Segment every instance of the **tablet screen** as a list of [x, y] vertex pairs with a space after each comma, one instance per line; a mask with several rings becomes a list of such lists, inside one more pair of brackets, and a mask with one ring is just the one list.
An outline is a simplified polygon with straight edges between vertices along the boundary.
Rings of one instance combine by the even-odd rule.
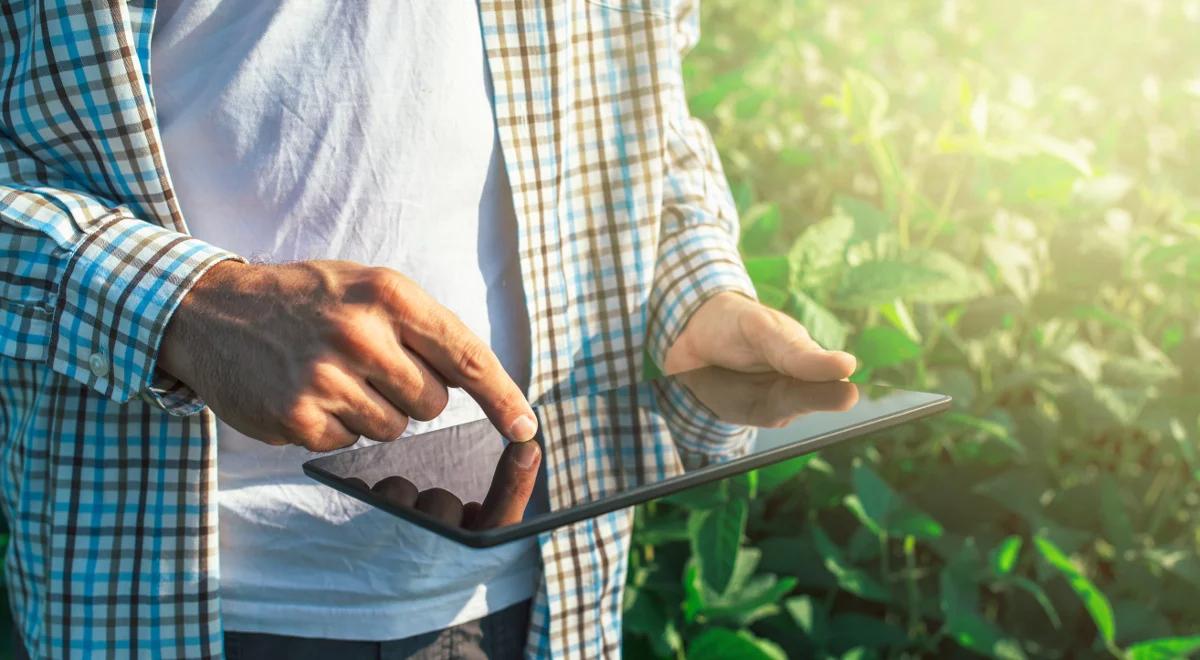
[[304, 464], [306, 473], [329, 486], [467, 545], [482, 547], [502, 543], [806, 453], [846, 439], [944, 410], [949, 404], [949, 396], [846, 383], [806, 383], [775, 374], [744, 374], [712, 368], [657, 379], [623, 388], [541, 403], [534, 407], [540, 430], [531, 446], [511, 445], [485, 420], [319, 457]]

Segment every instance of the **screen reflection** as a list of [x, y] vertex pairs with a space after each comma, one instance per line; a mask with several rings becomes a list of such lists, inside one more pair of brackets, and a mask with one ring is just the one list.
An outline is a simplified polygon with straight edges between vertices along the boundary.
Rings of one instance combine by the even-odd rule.
[[520, 526], [527, 534], [646, 499], [629, 496], [690, 472], [699, 472], [756, 454], [800, 455], [870, 427], [885, 426], [924, 408], [930, 412], [949, 401], [944, 396], [857, 385], [845, 382], [807, 383], [773, 373], [751, 374], [708, 368], [609, 391], [540, 403], [535, 408], [540, 427], [538, 437], [528, 443], [507, 443], [486, 420], [399, 440], [320, 457], [305, 465], [306, 472], [324, 483], [437, 531], [480, 532]]

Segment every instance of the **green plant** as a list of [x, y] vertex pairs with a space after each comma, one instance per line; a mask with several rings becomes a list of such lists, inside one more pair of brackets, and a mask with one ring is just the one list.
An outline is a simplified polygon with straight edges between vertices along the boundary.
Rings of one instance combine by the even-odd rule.
[[951, 393], [956, 407], [945, 415], [752, 475], [745, 480], [647, 505], [639, 511], [627, 600], [626, 651], [633, 657], [841, 657], [974, 654], [999, 657], [1182, 657], [1200, 650], [1200, 306], [1200, 70], [1196, 69], [1200, 3], [1060, 0], [1015, 5], [981, 0], [868, 2], [705, 0], [705, 38], [685, 63], [693, 111], [713, 129], [743, 218], [742, 251], [763, 301], [804, 321], [818, 341], [859, 355], [859, 379]]

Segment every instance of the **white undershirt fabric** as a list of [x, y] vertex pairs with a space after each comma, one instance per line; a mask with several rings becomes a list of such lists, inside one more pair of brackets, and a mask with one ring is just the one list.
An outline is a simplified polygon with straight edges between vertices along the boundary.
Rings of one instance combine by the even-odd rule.
[[[274, 262], [311, 259], [341, 259], [394, 268], [413, 279], [488, 342], [520, 385], [528, 384], [529, 332], [518, 268], [514, 211], [497, 140], [477, 7], [471, 0], [160, 0], [152, 47], [154, 95], [168, 164], [190, 230], [201, 239], [251, 258]], [[375, 510], [304, 477], [300, 465], [312, 455], [299, 447], [269, 447], [222, 425], [218, 429], [220, 569], [223, 620], [226, 629], [308, 637], [368, 640], [398, 639], [474, 619], [533, 596], [541, 566], [533, 541], [473, 551]], [[459, 390], [453, 390], [447, 411], [431, 423], [412, 423], [410, 433], [481, 418], [479, 408]]]

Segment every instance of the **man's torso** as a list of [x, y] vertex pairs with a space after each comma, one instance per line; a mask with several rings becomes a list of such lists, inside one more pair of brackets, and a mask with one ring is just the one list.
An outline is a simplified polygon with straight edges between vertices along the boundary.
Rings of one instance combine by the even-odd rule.
[[[491, 347], [518, 381], [528, 380], [528, 325], [516, 253], [516, 225], [494, 121], [475, 0], [328, 2], [285, 0], [247, 5], [230, 0], [166, 0], [159, 5], [152, 46], [157, 114], [167, 162], [191, 235], [253, 260], [341, 259], [398, 270], [455, 313]], [[476, 552], [396, 519], [304, 477], [300, 465], [311, 456], [303, 447], [260, 444], [218, 420], [218, 484], [222, 613], [226, 629], [312, 637], [371, 640], [400, 639], [473, 619], [533, 596], [539, 564], [533, 540]], [[407, 434], [481, 418], [478, 406], [456, 388], [445, 411], [433, 422], [411, 422]], [[445, 457], [470, 470], [473, 457]]]

